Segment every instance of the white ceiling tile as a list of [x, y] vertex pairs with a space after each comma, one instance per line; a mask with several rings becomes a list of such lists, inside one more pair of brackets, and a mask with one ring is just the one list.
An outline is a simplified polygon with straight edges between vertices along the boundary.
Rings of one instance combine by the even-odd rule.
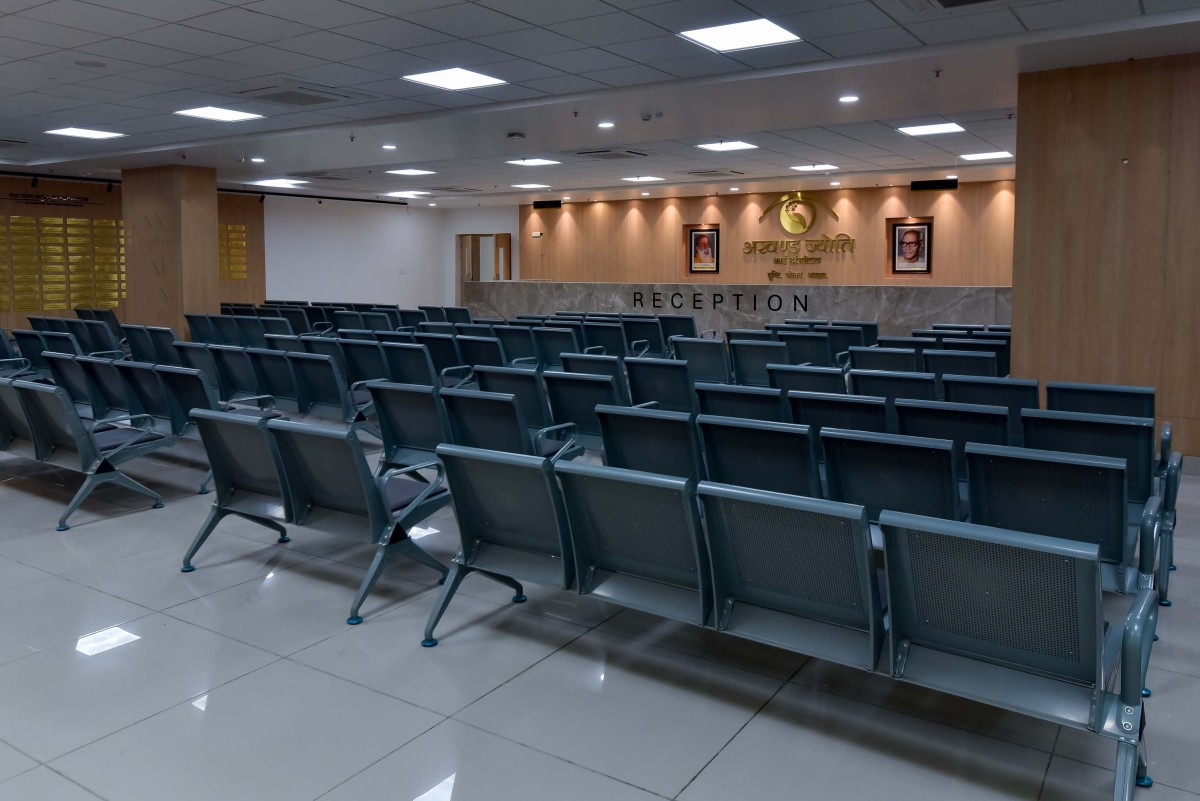
[[177, 22], [223, 9], [224, 5], [213, 0], [87, 0], [93, 4], [169, 22]]
[[20, 60], [0, 65], [0, 86], [14, 86], [23, 90], [27, 90], [60, 85], [94, 77], [79, 69], [68, 70], [53, 68], [28, 60]]
[[551, 94], [563, 94], [607, 88], [606, 85], [577, 75], [563, 75], [561, 76], [530, 80], [523, 82], [527, 86]]
[[248, 41], [179, 25], [165, 25], [160, 27], [139, 32], [126, 37], [134, 40], [204, 56], [211, 56], [246, 47]]
[[0, 0], [0, 13], [15, 13], [37, 5], [46, 0]]
[[629, 86], [671, 80], [674, 76], [645, 65], [633, 65], [583, 73], [585, 77], [613, 86]]
[[210, 77], [181, 72], [169, 68], [155, 67], [124, 74], [126, 78], [160, 86], [159, 91], [166, 91], [160, 87], [169, 87], [173, 89], [193, 89], [198, 87], [211, 85], [213, 81]]
[[291, 74], [300, 78], [335, 87], [347, 86], [381, 80], [391, 76], [349, 65], [333, 63], [292, 72]]
[[383, 80], [353, 85], [354, 91], [361, 92], [383, 98], [403, 98], [428, 93], [429, 87], [396, 78], [389, 78]]
[[406, 52], [391, 51], [358, 58], [347, 61], [347, 65], [371, 71], [382, 78], [395, 80], [400, 78], [404, 75], [415, 74], [440, 69], [445, 66], [440, 63], [421, 58]]
[[459, 37], [472, 38], [528, 27], [528, 23], [498, 12], [468, 3], [462, 3], [455, 5], [406, 15], [405, 20]]
[[530, 80], [544, 78], [562, 76], [563, 72], [547, 65], [522, 59], [487, 64], [487, 73], [491, 76], [513, 83], [526, 83]]
[[527, 28], [483, 37], [476, 40], [479, 44], [513, 55], [532, 56], [575, 49], [582, 45], [579, 41], [542, 28]]
[[119, 102], [129, 97], [130, 93], [103, 89], [94, 86], [83, 84], [73, 84], [51, 88], [43, 89], [42, 93], [58, 97], [78, 99], [90, 102]]
[[182, 72], [203, 76], [222, 81], [237, 81], [274, 72], [272, 66], [267, 64], [252, 66], [214, 58], [202, 58], [171, 65], [173, 69]]
[[218, 34], [260, 43], [267, 43], [312, 32], [313, 28], [302, 24], [238, 8], [228, 8], [221, 11], [188, 20], [187, 26]]
[[79, 28], [97, 34], [112, 36], [121, 36], [154, 27], [161, 24], [158, 20], [73, 0], [53, 0], [51, 2], [20, 12], [20, 16], [45, 22]]
[[[37, 56], [29, 60], [48, 66], [54, 70], [65, 69], [77, 69], [92, 77], [98, 77], [106, 75], [115, 75], [136, 70], [143, 69], [144, 65], [113, 58], [98, 59], [93, 56], [69, 50], [59, 50], [46, 54]], [[100, 67], [94, 66], [98, 64], [104, 65]]]
[[372, 43], [393, 50], [398, 50], [452, 40], [454, 36], [398, 19], [383, 19], [374, 22], [338, 27], [335, 31], [346, 36]]
[[741, 4], [760, 15], [774, 20], [778, 17], [786, 15], [822, 9], [846, 4], [847, 0], [739, 0]]
[[781, 17], [774, 21], [802, 38], [807, 40], [890, 26], [894, 25], [894, 21], [871, 2], [857, 2], [829, 8]]
[[997, 6], [1017, 7], [1047, 0], [1006, 0], [1002, 3], [982, 3], [947, 9], [939, 8], [931, 4], [912, 3], [911, 0], [873, 0], [884, 12], [901, 25], [905, 25], [991, 12], [997, 10]]
[[172, 114], [154, 114], [134, 119], [123, 121], [122, 126], [122, 132], [129, 134], [171, 130], [188, 127], [192, 127], [196, 124], [194, 119], [171, 113]]
[[493, 49], [466, 39], [453, 41], [407, 49], [411, 55], [437, 62], [442, 65], [453, 67], [466, 67], [511, 59], [512, 54]]
[[627, 12], [618, 12], [554, 25], [549, 28], [564, 35], [592, 45], [604, 45], [661, 36], [668, 31], [655, 24]]
[[380, 45], [332, 32], [323, 30], [275, 42], [273, 47], [304, 54], [319, 54], [322, 59], [333, 61], [344, 61], [383, 52], [386, 48]]
[[54, 52], [55, 48], [21, 40], [0, 36], [0, 55], [8, 59], [22, 59]]
[[429, 104], [408, 99], [396, 98], [366, 104], [360, 107], [377, 111], [379, 116], [385, 116], [418, 113], [437, 110], [438, 107]]
[[900, 27], [891, 27], [815, 39], [811, 43], [836, 57], [847, 57], [865, 54], [920, 46], [920, 41]]
[[1145, 12], [1149, 14], [1162, 12], [1200, 8], [1200, 0], [1143, 0]]
[[649, 38], [606, 45], [605, 49], [632, 60], [643, 63], [663, 61], [679, 58], [690, 58], [697, 55], [697, 49], [695, 45], [676, 35], [663, 35]]
[[381, 14], [338, 0], [321, 0], [321, 2], [297, 2], [297, 0], [258, 0], [242, 7], [247, 10], [266, 14], [322, 29], [372, 21], [382, 18]]
[[459, 4], [463, 0], [353, 0], [354, 4], [380, 13], [398, 17], [402, 17], [417, 12]]
[[673, 32], [742, 22], [758, 18], [758, 15], [733, 0], [673, 0], [665, 3], [640, 8], [632, 12], [640, 17]]
[[827, 54], [807, 42], [801, 41], [767, 47], [757, 48], [731, 53], [728, 56], [753, 68], [765, 68], [816, 61], [829, 58]]
[[320, 65], [327, 62], [323, 59], [266, 45], [255, 45], [244, 49], [222, 54], [220, 59], [241, 64], [258, 67], [269, 64], [270, 71], [275, 73], [292, 71]]
[[749, 69], [743, 64], [728, 57], [713, 52], [701, 52], [700, 54], [688, 57], [655, 62], [650, 65], [681, 78], [687, 78], [728, 73]]
[[484, 98], [457, 91], [443, 91], [413, 98], [413, 100], [444, 108], [455, 108], [479, 105], [489, 102]]
[[3, 24], [3, 34], [8, 37], [56, 47], [75, 47], [100, 41], [109, 37], [101, 34], [97, 34], [15, 15], [4, 17]]
[[1056, 1], [1015, 9], [1013, 10], [1027, 28], [1034, 30], [1077, 25], [1136, 16], [1141, 14], [1138, 0], [1056, 0]]
[[992, 12], [954, 17], [928, 22], [907, 25], [909, 31], [927, 44], [936, 44], [1024, 32], [1024, 28], [1014, 15], [1006, 8]]
[[100, 42], [76, 48], [78, 52], [100, 56], [107, 59], [118, 58], [144, 65], [161, 66], [192, 59], [194, 55], [192, 54], [126, 39], [107, 39]]
[[554, 68], [569, 72], [576, 73], [627, 66], [631, 66], [634, 63], [627, 59], [604, 50], [596, 48], [585, 48], [576, 50], [540, 56], [535, 59]]
[[548, 26], [559, 22], [604, 14], [612, 10], [611, 6], [599, 0], [570, 0], [566, 3], [561, 0], [476, 0], [482, 5], [536, 25]]
[[479, 88], [471, 91], [473, 95], [497, 102], [527, 99], [546, 95], [546, 93], [532, 88], [511, 83], [503, 85]]

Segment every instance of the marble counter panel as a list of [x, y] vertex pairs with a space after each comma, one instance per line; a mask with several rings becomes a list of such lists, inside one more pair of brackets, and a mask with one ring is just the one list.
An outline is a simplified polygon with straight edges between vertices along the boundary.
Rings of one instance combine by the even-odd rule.
[[1009, 324], [1011, 320], [1011, 287], [899, 286], [815, 286], [678, 284], [572, 283], [527, 281], [464, 283], [462, 300], [475, 317], [512, 317], [518, 314], [548, 314], [558, 311], [620, 311], [689, 314], [695, 316], [698, 329], [759, 328], [767, 322], [782, 322], [787, 318], [809, 318], [877, 321], [881, 335], [908, 335], [912, 329], [929, 327], [933, 323], [952, 322], [982, 324]]

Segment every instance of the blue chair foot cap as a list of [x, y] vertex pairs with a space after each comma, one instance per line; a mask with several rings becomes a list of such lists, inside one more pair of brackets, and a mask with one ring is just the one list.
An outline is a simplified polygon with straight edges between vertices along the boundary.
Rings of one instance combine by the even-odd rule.
[[512, 597], [512, 603], [523, 603], [527, 601], [527, 596], [523, 594], [517, 594]]
[[347, 623], [350, 625], [357, 625], [363, 623], [363, 618], [360, 616], [352, 616], [347, 619]]
[[1170, 572], [1171, 571], [1175, 571], [1177, 570], [1177, 566], [1173, 564], [1169, 567]]
[[438, 581], [438, 585], [444, 585], [447, 578], [443, 575]]
[[1148, 775], [1144, 776], [1136, 779], [1136, 786], [1143, 788], [1148, 788], [1153, 786], [1154, 782], [1152, 778]]
[[291, 541], [291, 538], [285, 535], [277, 538], [277, 543], [283, 544]]
[[60, 532], [64, 531], [69, 530], [70, 526], [65, 524], [61, 524], [56, 527], [56, 531]]
[[187, 573], [195, 571], [195, 566], [191, 565], [185, 565], [181, 567], [181, 572]]
[[1159, 639], [1159, 635], [1155, 634], [1153, 637], [1153, 641], [1158, 641]]
[[157, 501], [152, 508], [157, 509], [163, 508], [164, 507], [164, 503], [160, 501]]
[[1142, 697], [1146, 698], [1151, 697], [1152, 691], [1148, 688], [1143, 688], [1142, 693]]
[[422, 647], [433, 647], [438, 644], [438, 640], [435, 638], [428, 639], [421, 640]]
[[1169, 607], [1173, 605], [1173, 601], [1167, 599], [1159, 601], [1159, 605], [1165, 607]]
[[198, 494], [209, 494], [212, 490], [205, 488], [202, 487], [198, 492]]

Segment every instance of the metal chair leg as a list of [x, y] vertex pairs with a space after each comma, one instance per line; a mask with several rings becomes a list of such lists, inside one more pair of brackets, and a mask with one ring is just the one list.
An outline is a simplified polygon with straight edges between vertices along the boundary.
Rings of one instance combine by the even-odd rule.
[[199, 494], [208, 494], [211, 490], [210, 485], [214, 478], [213, 472], [211, 469], [207, 472], [206, 476], [202, 482], [199, 490]]
[[68, 518], [72, 515], [94, 490], [104, 481], [100, 479], [94, 474], [86, 475], [84, 483], [77, 492], [64, 511], [59, 520], [56, 530], [61, 532], [69, 529], [70, 527], [67, 523]]
[[372, 562], [356, 595], [347, 621], [348, 625], [359, 625], [363, 619], [359, 614], [360, 608], [365, 599], [370, 593], [381, 575], [390, 555], [388, 545], [378, 545]]
[[151, 498], [155, 500], [155, 504], [153, 508], [160, 508], [164, 505], [161, 496], [156, 492], [150, 489], [139, 482], [120, 472], [116, 471], [106, 480], [133, 491]]
[[438, 571], [444, 581], [448, 575], [449, 568], [439, 560], [431, 555], [413, 541], [407, 537], [392, 545], [396, 550], [414, 561]]
[[227, 514], [229, 513], [213, 505], [203, 525], [190, 546], [183, 559], [181, 572], [192, 572], [196, 568], [190, 563], [193, 557], [219, 523]]
[[455, 563], [451, 567], [438, 598], [427, 622], [423, 639], [421, 643], [422, 647], [432, 647], [438, 644], [437, 639], [433, 637], [433, 632], [462, 581], [473, 570], [468, 567]]

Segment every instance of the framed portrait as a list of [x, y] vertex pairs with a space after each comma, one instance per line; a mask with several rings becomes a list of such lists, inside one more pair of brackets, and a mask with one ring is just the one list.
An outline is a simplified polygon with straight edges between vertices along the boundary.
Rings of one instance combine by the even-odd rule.
[[888, 219], [891, 271], [898, 274], [915, 273], [930, 273], [932, 264], [933, 217], [919, 218], [909, 218]]
[[714, 227], [694, 227], [688, 229], [688, 263], [689, 271], [695, 273], [699, 272], [712, 273], [719, 273], [719, 231]]

